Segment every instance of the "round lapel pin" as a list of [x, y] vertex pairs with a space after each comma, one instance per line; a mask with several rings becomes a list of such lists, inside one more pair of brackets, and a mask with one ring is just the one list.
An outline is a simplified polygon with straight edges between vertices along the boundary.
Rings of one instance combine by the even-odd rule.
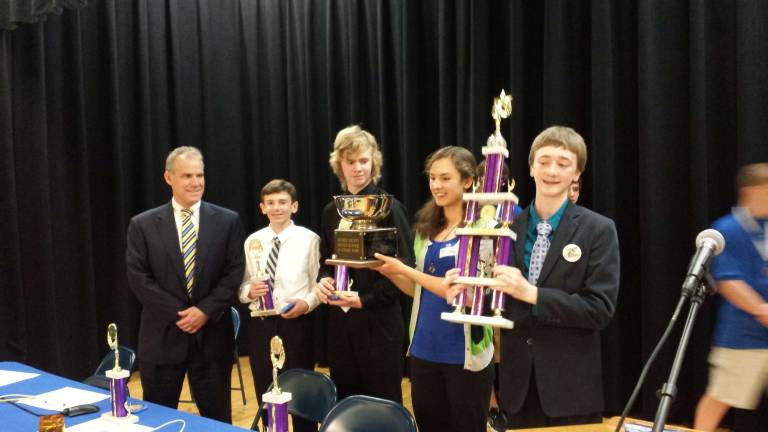
[[579, 260], [582, 256], [582, 252], [579, 246], [575, 244], [567, 244], [563, 249], [562, 255], [565, 260], [569, 262], [575, 262]]

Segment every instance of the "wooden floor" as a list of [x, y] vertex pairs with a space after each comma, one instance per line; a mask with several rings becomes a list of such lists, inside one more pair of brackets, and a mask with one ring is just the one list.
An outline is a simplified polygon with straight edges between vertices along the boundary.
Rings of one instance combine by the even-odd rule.
[[[247, 356], [242, 356], [240, 362], [246, 397], [246, 404], [243, 403], [240, 390], [232, 390], [232, 417], [234, 425], [248, 429], [251, 425], [256, 413], [257, 403], [249, 361]], [[140, 382], [139, 373], [137, 372], [130, 377], [129, 386], [131, 396], [141, 399], [143, 394]], [[406, 378], [402, 382], [403, 401], [406, 408], [412, 412], [410, 380]], [[194, 414], [200, 414], [193, 403], [179, 403], [178, 410]], [[185, 379], [181, 400], [190, 400], [188, 384]], [[575, 432], [590, 431], [589, 427], [578, 426], [571, 429], [560, 429], [561, 432], [571, 431]], [[239, 381], [236, 368], [233, 368], [232, 379], [232, 387], [239, 387]], [[605, 432], [613, 431], [613, 427], [608, 427], [611, 423], [616, 424], [616, 418], [606, 419]], [[327, 369], [318, 368], [317, 370], [327, 374]], [[489, 426], [487, 432], [494, 432]], [[726, 428], [718, 431], [727, 432]], [[530, 432], [536, 431], [529, 428]]]

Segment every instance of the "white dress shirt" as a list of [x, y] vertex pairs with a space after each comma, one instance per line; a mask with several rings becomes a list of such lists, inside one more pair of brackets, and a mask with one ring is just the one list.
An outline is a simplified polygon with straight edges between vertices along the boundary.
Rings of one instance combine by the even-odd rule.
[[[179, 242], [180, 249], [182, 249], [182, 231], [183, 221], [186, 216], [181, 212], [184, 208], [172, 197], [172, 204]], [[189, 210], [192, 210], [192, 223], [199, 236], [200, 213], [201, 201], [199, 201], [191, 206]]]
[[[277, 310], [283, 309], [289, 299], [300, 299], [305, 301], [309, 307], [308, 312], [313, 310], [319, 303], [319, 299], [313, 289], [319, 270], [319, 236], [306, 228], [299, 226], [292, 223], [277, 235], [270, 226], [263, 228], [249, 236], [244, 243], [246, 262], [246, 269], [243, 282], [240, 287], [239, 298], [242, 303], [249, 303], [255, 300], [248, 297], [251, 279], [259, 268], [266, 274], [266, 263], [272, 248], [274, 236], [280, 239], [280, 246], [273, 284], [273, 291], [274, 304]], [[257, 240], [261, 243], [262, 251], [260, 262], [256, 263], [250, 251], [250, 244], [251, 240]]]

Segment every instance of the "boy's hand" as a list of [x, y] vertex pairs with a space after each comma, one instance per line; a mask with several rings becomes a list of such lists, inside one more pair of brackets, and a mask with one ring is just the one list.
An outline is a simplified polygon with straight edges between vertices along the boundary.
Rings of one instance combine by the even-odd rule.
[[248, 294], [248, 297], [253, 300], [259, 297], [266, 295], [269, 291], [269, 287], [265, 281], [252, 281], [250, 285], [250, 290]]
[[286, 302], [294, 305], [290, 310], [286, 312], [281, 314], [281, 317], [285, 319], [293, 319], [301, 316], [305, 314], [309, 310], [309, 306], [304, 300], [298, 299], [290, 299]]
[[314, 288], [321, 302], [325, 303], [329, 303], [330, 297], [334, 295], [334, 289], [335, 280], [329, 276], [324, 278], [320, 279]]
[[353, 297], [349, 297], [339, 296], [339, 300], [333, 300], [329, 299], [327, 304], [334, 306], [351, 308], [362, 309], [362, 304], [358, 296]]
[[530, 283], [526, 279], [518, 268], [504, 265], [495, 265], [493, 274], [496, 279], [504, 283], [500, 290], [518, 300], [533, 304], [537, 303], [538, 288]]

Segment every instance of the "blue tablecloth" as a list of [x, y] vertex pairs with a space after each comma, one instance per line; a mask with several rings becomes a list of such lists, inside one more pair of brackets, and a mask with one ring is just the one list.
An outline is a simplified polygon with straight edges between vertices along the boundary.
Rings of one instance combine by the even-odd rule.
[[[12, 384], [0, 386], [0, 395], [15, 394], [24, 394], [35, 395], [68, 386], [108, 394], [108, 391], [87, 385], [48, 373], [29, 366], [14, 362], [0, 362], [0, 370], [39, 373], [40, 376]], [[226, 432], [242, 432], [244, 429], [228, 424], [142, 401], [148, 408], [138, 414], [140, 419], [139, 424], [152, 427], [157, 427], [171, 420], [181, 419], [186, 422], [185, 432], [201, 431]], [[0, 432], [37, 432], [38, 418], [15, 407], [8, 403], [0, 403]], [[108, 398], [96, 404], [101, 410], [97, 413], [69, 418], [65, 417], [66, 426], [72, 426], [99, 417], [102, 413], [110, 412], [110, 402]], [[179, 423], [162, 428], [162, 432], [180, 431]], [[24, 406], [40, 413], [53, 413], [31, 407]]]

